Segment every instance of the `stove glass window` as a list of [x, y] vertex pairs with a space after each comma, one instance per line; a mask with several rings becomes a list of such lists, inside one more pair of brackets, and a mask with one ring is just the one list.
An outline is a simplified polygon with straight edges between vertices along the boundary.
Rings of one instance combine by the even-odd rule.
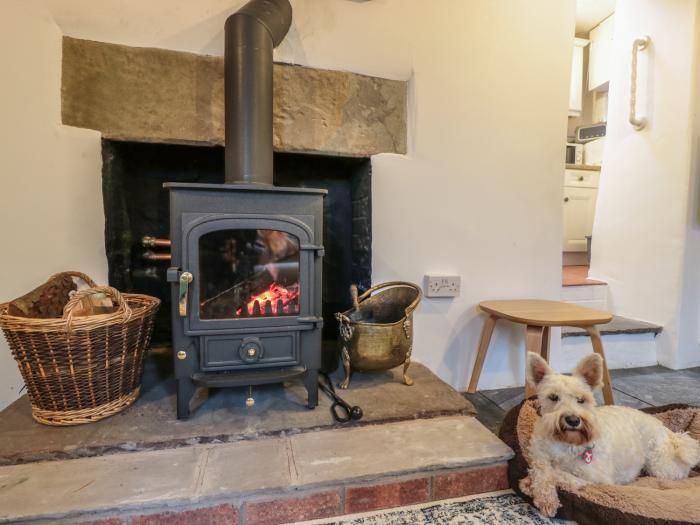
[[224, 319], [293, 316], [299, 314], [300, 286], [300, 262], [299, 239], [286, 232], [275, 230], [249, 229], [231, 229], [212, 232], [199, 237], [199, 257], [200, 319]]

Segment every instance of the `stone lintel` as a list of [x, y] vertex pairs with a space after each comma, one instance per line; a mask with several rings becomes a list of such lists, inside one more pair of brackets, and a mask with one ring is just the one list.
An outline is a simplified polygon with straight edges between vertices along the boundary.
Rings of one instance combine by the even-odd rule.
[[[64, 37], [62, 73], [62, 120], [66, 125], [97, 130], [107, 139], [130, 141], [206, 145], [224, 145], [224, 127], [223, 58], [155, 48], [140, 48]], [[274, 64], [274, 149], [279, 151], [351, 156], [369, 156], [384, 152], [406, 154], [407, 82], [366, 76], [347, 72], [324, 70], [286, 64]]]

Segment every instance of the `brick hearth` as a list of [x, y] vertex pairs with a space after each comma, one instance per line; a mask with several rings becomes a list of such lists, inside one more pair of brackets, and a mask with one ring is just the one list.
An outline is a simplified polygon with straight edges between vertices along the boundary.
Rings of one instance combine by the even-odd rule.
[[118, 517], [106, 517], [78, 522], [78, 525], [205, 525], [275, 525], [392, 508], [501, 490], [508, 488], [505, 462], [489, 467], [437, 472], [431, 475], [421, 475], [414, 477], [405, 477], [397, 481], [379, 483], [351, 484], [327, 490], [304, 493], [294, 496], [258, 498], [234, 504], [230, 503], [196, 508], [177, 508], [141, 514], [135, 514]]

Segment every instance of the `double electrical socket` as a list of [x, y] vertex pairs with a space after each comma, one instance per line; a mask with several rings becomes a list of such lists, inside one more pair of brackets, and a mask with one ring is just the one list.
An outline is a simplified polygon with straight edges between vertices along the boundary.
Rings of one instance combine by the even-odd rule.
[[460, 292], [461, 280], [461, 276], [443, 276], [425, 275], [425, 293], [427, 297], [454, 297], [459, 296]]

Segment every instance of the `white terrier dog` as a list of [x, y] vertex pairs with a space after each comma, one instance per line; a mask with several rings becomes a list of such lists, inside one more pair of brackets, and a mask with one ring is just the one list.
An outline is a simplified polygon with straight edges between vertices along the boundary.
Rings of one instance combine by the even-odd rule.
[[530, 464], [529, 475], [520, 482], [521, 490], [534, 499], [535, 506], [545, 515], [554, 516], [560, 506], [556, 487], [575, 492], [588, 483], [626, 484], [635, 480], [643, 471], [652, 476], [669, 480], [685, 479], [692, 468], [700, 462], [700, 443], [686, 434], [675, 433], [666, 428], [657, 418], [635, 409], [619, 406], [596, 407], [593, 390], [602, 386], [603, 376], [603, 360], [598, 354], [592, 354], [582, 359], [570, 376], [555, 373], [541, 356], [530, 351], [527, 355], [527, 380], [536, 388], [540, 416], [533, 430], [527, 454]]

